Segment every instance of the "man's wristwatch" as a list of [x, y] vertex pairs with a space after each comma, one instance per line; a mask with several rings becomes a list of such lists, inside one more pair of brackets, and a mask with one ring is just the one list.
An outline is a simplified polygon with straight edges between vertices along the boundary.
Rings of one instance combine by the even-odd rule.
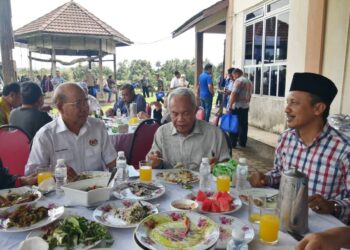
[[337, 202], [333, 201], [333, 208], [332, 215], [333, 215], [338, 218], [340, 216], [341, 210], [342, 210], [341, 205], [340, 206]]

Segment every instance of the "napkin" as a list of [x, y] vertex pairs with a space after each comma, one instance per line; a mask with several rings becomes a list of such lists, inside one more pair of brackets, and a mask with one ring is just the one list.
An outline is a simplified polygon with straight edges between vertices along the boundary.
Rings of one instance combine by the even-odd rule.
[[47, 250], [49, 249], [49, 245], [46, 241], [39, 237], [31, 237], [21, 242], [19, 246], [18, 250], [39, 250], [37, 249], [43, 250]]
[[138, 178], [139, 176], [139, 172], [135, 170], [135, 169], [132, 165], [128, 165], [129, 178]]

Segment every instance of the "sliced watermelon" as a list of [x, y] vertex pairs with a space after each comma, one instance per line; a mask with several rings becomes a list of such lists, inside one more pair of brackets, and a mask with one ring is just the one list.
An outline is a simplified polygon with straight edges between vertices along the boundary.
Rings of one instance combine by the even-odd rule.
[[220, 205], [218, 201], [217, 200], [213, 200], [212, 204], [212, 208], [211, 211], [214, 212], [221, 212]]
[[202, 202], [208, 198], [207, 196], [203, 191], [199, 190], [197, 194], [197, 196], [196, 200]]
[[216, 194], [215, 192], [211, 198], [214, 200], [218, 200], [218, 198], [220, 198], [222, 196], [222, 192], [216, 192]]
[[208, 199], [205, 199], [202, 204], [202, 210], [205, 211], [210, 212], [212, 209], [212, 200]]
[[227, 199], [222, 197], [220, 198], [219, 198], [217, 202], [219, 203], [221, 213], [222, 212], [226, 212], [231, 210], [232, 209], [231, 202]]
[[230, 204], [231, 203], [233, 202], [233, 198], [229, 193], [225, 192], [223, 192], [220, 197], [220, 198], [224, 198], [228, 200], [229, 200]]

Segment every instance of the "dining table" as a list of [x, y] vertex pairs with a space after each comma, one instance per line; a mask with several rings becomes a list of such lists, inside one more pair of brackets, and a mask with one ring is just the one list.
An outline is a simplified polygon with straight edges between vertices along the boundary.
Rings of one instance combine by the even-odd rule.
[[[162, 182], [166, 189], [165, 193], [161, 196], [148, 202], [156, 205], [160, 212], [171, 210], [171, 201], [178, 199], [184, 198], [192, 191], [180, 185], [164, 183]], [[109, 248], [122, 250], [141, 249], [134, 240], [133, 236], [135, 228], [108, 228], [114, 240], [113, 245]], [[255, 233], [255, 237], [248, 245], [249, 249], [294, 249], [297, 243], [297, 242], [290, 234], [279, 231], [279, 242], [275, 245], [266, 245], [260, 242], [258, 233], [259, 225], [252, 223]], [[93, 209], [81, 206], [72, 207], [67, 205], [69, 201], [67, 199], [64, 194], [56, 194], [56, 192], [52, 192], [42, 197], [45, 202], [68, 206], [65, 210], [65, 215], [76, 215], [83, 216], [90, 220], [93, 220]], [[330, 215], [321, 215], [309, 210], [309, 228], [310, 232], [320, 232], [334, 227], [345, 226], [342, 222]], [[0, 250], [10, 250], [17, 249], [21, 241], [25, 240], [29, 232], [24, 232], [10, 233], [0, 232]], [[248, 224], [248, 206], [244, 204], [239, 210], [229, 215], [235, 217]], [[153, 170], [153, 181], [158, 181], [155, 176], [160, 170]], [[198, 189], [198, 184], [193, 184], [193, 190]], [[236, 190], [232, 187], [231, 193], [235, 194]], [[215, 184], [212, 180], [212, 188], [215, 188]], [[209, 214], [203, 214], [209, 217], [212, 216]]]

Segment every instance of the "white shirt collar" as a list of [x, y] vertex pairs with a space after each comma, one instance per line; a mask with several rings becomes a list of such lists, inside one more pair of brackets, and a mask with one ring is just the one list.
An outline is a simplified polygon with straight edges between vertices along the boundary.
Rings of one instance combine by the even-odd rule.
[[[59, 133], [67, 131], [71, 132], [67, 127], [64, 122], [61, 115], [60, 115], [56, 118], [57, 120], [57, 133]], [[83, 127], [80, 129], [78, 137], [79, 136], [80, 136], [84, 134], [87, 130], [88, 122], [88, 118], [87, 120]]]

